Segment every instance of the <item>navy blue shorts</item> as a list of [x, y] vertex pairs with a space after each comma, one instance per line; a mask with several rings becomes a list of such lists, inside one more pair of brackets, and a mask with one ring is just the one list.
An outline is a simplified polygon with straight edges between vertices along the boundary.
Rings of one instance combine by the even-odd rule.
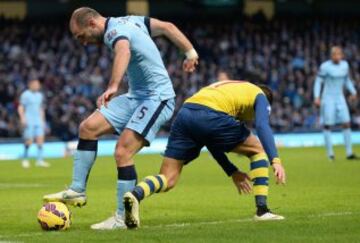
[[189, 103], [185, 103], [178, 113], [176, 119], [172, 125], [170, 135], [165, 153], [165, 156], [171, 158], [179, 160], [184, 160], [186, 163], [198, 157], [201, 149], [205, 146], [212, 150], [224, 152], [228, 152], [234, 149], [239, 144], [245, 141], [246, 138], [250, 135], [250, 131], [244, 124], [228, 114], [214, 110], [205, 106]]

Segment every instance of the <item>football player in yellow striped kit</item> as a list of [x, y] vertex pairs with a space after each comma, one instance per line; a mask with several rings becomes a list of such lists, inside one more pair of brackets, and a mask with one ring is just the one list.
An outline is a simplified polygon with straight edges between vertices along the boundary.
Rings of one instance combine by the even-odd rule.
[[[269, 209], [267, 203], [269, 171], [269, 163], [272, 167], [278, 184], [285, 184], [285, 171], [279, 158], [271, 128], [269, 124], [269, 117], [271, 109], [272, 93], [270, 89], [262, 84], [258, 86], [246, 81], [228, 80], [215, 83], [202, 89], [186, 100], [179, 112], [172, 126], [160, 173], [154, 176], [148, 176], [135, 187], [133, 191], [124, 194], [125, 216], [125, 222], [129, 228], [140, 227], [139, 208], [140, 201], [154, 193], [165, 192], [174, 187], [184, 166], [198, 157], [201, 149], [206, 146], [209, 151], [218, 163], [231, 178], [240, 193], [254, 193], [257, 210], [254, 219], [259, 220], [281, 220], [285, 217], [272, 213]], [[229, 152], [245, 155], [250, 159], [250, 170], [249, 174], [239, 171], [225, 155]], [[258, 140], [244, 124], [248, 121], [254, 121], [255, 128]]]

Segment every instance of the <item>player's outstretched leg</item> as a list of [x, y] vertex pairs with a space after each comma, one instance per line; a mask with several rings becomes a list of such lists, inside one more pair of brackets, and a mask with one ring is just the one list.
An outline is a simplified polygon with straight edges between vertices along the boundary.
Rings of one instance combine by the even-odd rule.
[[168, 191], [174, 187], [178, 179], [185, 161], [177, 160], [169, 157], [165, 157], [161, 167], [160, 174], [146, 177], [144, 180], [137, 184], [137, 185], [132, 191], [127, 193], [124, 195], [125, 215], [125, 223], [129, 229], [136, 228], [140, 226], [139, 208], [139, 203], [145, 198], [150, 196], [155, 193], [165, 192]]
[[260, 153], [250, 157], [251, 162], [250, 165], [251, 170], [250, 172], [250, 176], [253, 182], [253, 188], [257, 210], [255, 217], [254, 215], [254, 220], [258, 221], [279, 220], [285, 219], [280, 215], [275, 214], [270, 211], [267, 205], [268, 188], [269, 172], [269, 163], [267, 157], [265, 153]]
[[73, 179], [70, 188], [66, 190], [57, 193], [45, 195], [42, 199], [46, 202], [53, 201], [59, 201], [64, 203], [70, 205], [81, 207], [85, 205], [87, 200], [85, 192], [87, 180], [91, 169], [96, 157], [97, 149], [97, 140], [91, 140], [79, 139], [77, 150], [74, 155]]
[[84, 121], [80, 124], [79, 134], [80, 138], [78, 144], [77, 149], [74, 155], [73, 174], [72, 184], [69, 189], [57, 193], [45, 195], [42, 199], [46, 202], [53, 201], [59, 201], [71, 205], [80, 207], [85, 205], [87, 201], [86, 194], [85, 195], [86, 186], [89, 175], [96, 158], [98, 142], [97, 138], [104, 134], [109, 134], [114, 132], [114, 130], [109, 122], [104, 117], [101, 113], [96, 111]]
[[167, 178], [163, 175], [156, 175], [154, 176], [148, 176], [141, 182], [136, 186], [132, 192], [128, 192], [124, 195], [125, 217], [125, 223], [129, 229], [135, 228], [140, 226], [139, 209], [139, 205], [140, 201], [149, 196], [155, 193], [164, 192], [167, 188]]

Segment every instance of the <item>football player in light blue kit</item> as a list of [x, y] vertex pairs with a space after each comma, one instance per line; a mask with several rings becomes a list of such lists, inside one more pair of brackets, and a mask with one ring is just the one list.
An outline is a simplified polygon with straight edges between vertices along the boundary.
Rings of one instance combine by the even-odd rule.
[[41, 86], [39, 80], [34, 79], [29, 81], [28, 85], [28, 89], [23, 92], [20, 97], [20, 103], [18, 107], [18, 112], [23, 129], [24, 149], [24, 153], [22, 163], [23, 168], [30, 168], [30, 163], [28, 159], [28, 151], [30, 147], [34, 140], [37, 144], [38, 150], [37, 156], [37, 160], [35, 165], [41, 167], [50, 167], [49, 163], [45, 162], [43, 159], [43, 147], [45, 131], [45, 118], [43, 104], [44, 99], [43, 95], [40, 91]]
[[[344, 94], [344, 86], [351, 94], [350, 99], [355, 101], [357, 92], [349, 76], [349, 65], [347, 61], [343, 60], [343, 53], [341, 48], [337, 46], [331, 47], [331, 59], [321, 64], [319, 72], [314, 84], [314, 91], [315, 105], [320, 106], [321, 118], [321, 122], [324, 128], [323, 132], [325, 139], [325, 143], [327, 151], [327, 155], [331, 161], [335, 159], [331, 138], [331, 126], [338, 124], [342, 125], [346, 150], [347, 159], [356, 159], [357, 157], [353, 154], [351, 140], [350, 115]], [[321, 92], [322, 84], [323, 86], [323, 91]]]
[[[104, 221], [90, 227], [99, 230], [126, 228], [124, 221], [124, 214], [123, 195], [134, 188], [137, 178], [133, 157], [143, 147], [149, 145], [162, 125], [172, 117], [175, 104], [175, 95], [170, 78], [164, 65], [159, 51], [151, 37], [162, 35], [166, 37], [184, 52], [186, 56], [183, 66], [184, 71], [193, 72], [198, 61], [198, 55], [189, 41], [175, 25], [155, 19], [141, 16], [130, 16], [105, 18], [92, 8], [82, 7], [73, 12], [70, 22], [70, 29], [75, 38], [83, 44], [99, 43], [103, 42], [114, 52], [112, 74], [107, 90], [97, 99], [98, 109], [80, 124], [78, 148], [74, 156], [74, 168], [72, 184], [69, 189], [61, 192], [44, 196], [44, 201], [61, 201], [68, 204], [78, 206], [85, 205], [86, 201], [85, 191], [87, 179], [96, 157], [98, 139], [101, 135], [116, 133], [120, 135], [116, 146], [115, 157], [118, 172], [117, 191], [117, 201], [118, 207], [115, 215]], [[125, 72], [127, 72], [129, 88], [128, 93], [123, 95], [117, 95], [118, 89]]]

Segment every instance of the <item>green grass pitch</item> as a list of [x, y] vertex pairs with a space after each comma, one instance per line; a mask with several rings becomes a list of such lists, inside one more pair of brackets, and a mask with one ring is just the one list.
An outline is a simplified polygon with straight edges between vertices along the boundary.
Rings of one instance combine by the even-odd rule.
[[[89, 229], [90, 225], [108, 217], [115, 211], [116, 179], [115, 163], [111, 157], [99, 157], [92, 171], [88, 186], [88, 204], [83, 208], [70, 208], [73, 214], [73, 224], [69, 230], [62, 232], [43, 232], [36, 221], [36, 215], [42, 204], [41, 198], [43, 194], [56, 192], [65, 188], [66, 184], [70, 182], [72, 171], [72, 158], [49, 160], [53, 167], [46, 169], [33, 167], [27, 170], [22, 169], [19, 162], [0, 162], [0, 241], [33, 242], [183, 242], [360, 242], [360, 161], [348, 161], [344, 159], [344, 147], [336, 147], [337, 160], [333, 163], [326, 160], [324, 148], [310, 148], [280, 149], [280, 153], [287, 171], [287, 186], [274, 186], [274, 178], [271, 177], [269, 205], [274, 211], [285, 216], [286, 220], [279, 222], [255, 222], [251, 220], [255, 210], [252, 196], [239, 196], [231, 181], [205, 152], [184, 169], [178, 186], [171, 192], [150, 198], [141, 204], [142, 229], [130, 231], [123, 230], [99, 232]], [[135, 159], [139, 177], [157, 173], [160, 166], [161, 155], [138, 155]], [[248, 169], [248, 162], [246, 158], [231, 155], [232, 160], [243, 169]], [[354, 148], [360, 154], [359, 147]]]

